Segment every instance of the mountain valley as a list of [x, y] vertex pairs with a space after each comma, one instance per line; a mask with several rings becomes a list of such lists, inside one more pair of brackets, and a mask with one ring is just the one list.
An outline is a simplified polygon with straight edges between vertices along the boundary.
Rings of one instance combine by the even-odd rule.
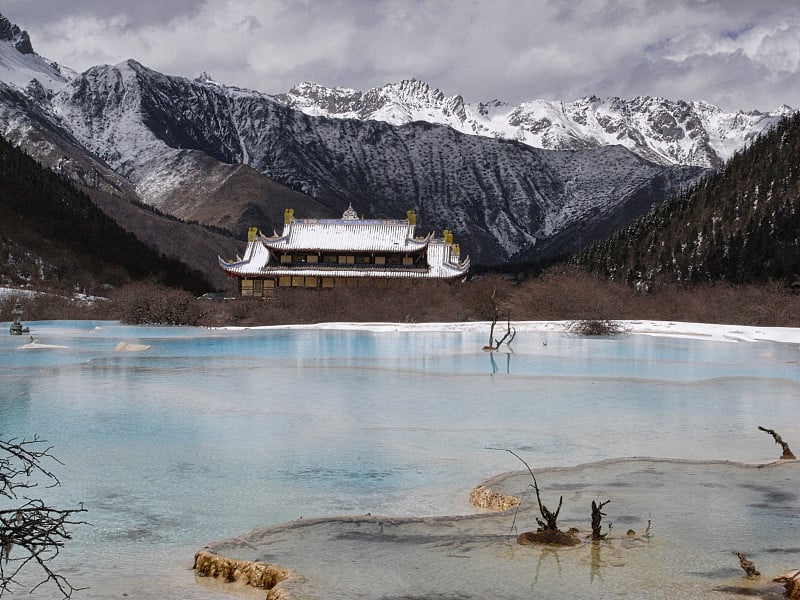
[[[587, 98], [571, 103], [533, 101], [514, 107], [495, 102], [468, 104], [459, 96], [449, 97], [420, 81], [408, 80], [363, 93], [302, 83], [287, 94], [274, 95], [222, 85], [205, 74], [193, 80], [161, 74], [133, 60], [76, 73], [36, 55], [26, 33], [2, 18], [0, 49], [0, 133], [45, 166], [69, 178], [92, 196], [129, 214], [122, 225], [167, 255], [216, 272], [215, 252], [232, 257], [250, 225], [269, 233], [281, 227], [283, 209], [291, 206], [299, 217], [337, 218], [350, 203], [364, 217], [394, 217], [415, 209], [423, 232], [451, 229], [475, 265], [540, 262], [584, 247], [638, 217], [697, 180], [790, 111], [787, 106], [774, 113], [724, 113], [706, 103], [644, 98], [631, 100]], [[143, 206], [176, 218], [172, 234], [147, 235], [147, 219], [119, 209], [120, 203]], [[211, 227], [223, 238], [211, 244], [186, 233], [189, 222]]]

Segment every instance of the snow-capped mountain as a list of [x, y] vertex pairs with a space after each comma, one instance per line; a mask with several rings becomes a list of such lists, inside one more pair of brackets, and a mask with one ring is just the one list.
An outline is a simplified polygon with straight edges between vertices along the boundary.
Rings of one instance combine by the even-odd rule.
[[0, 15], [0, 81], [10, 84], [23, 89], [33, 86], [30, 91], [34, 94], [41, 90], [51, 91], [62, 87], [73, 73], [68, 70], [63, 70], [55, 63], [49, 62], [34, 52], [29, 36], [16, 25], [11, 23], [4, 16]]
[[459, 94], [451, 97], [421, 81], [410, 79], [361, 92], [344, 88], [329, 88], [305, 81], [275, 98], [288, 106], [314, 116], [382, 121], [394, 125], [420, 121], [446, 125], [464, 133], [518, 141], [537, 148], [556, 150], [577, 150], [619, 144], [646, 159], [657, 163], [717, 167], [761, 132], [772, 127], [785, 115], [794, 111], [785, 105], [770, 113], [750, 112], [725, 113], [709, 103], [676, 101], [652, 97], [639, 97], [631, 99], [589, 97], [573, 102], [532, 100], [513, 107], [498, 100], [467, 104]]
[[[703, 173], [703, 167], [642, 158], [644, 142], [635, 154], [620, 141], [645, 137], [619, 124], [615, 145], [603, 144], [598, 132], [592, 141], [573, 124], [584, 120], [586, 131], [599, 122], [608, 136], [614, 127], [599, 109], [614, 102], [587, 99], [583, 117], [563, 108], [563, 125], [557, 128], [555, 114], [538, 135], [560, 150], [535, 148], [524, 139], [541, 121], [533, 107], [510, 109], [497, 102], [468, 106], [458, 97], [450, 98], [420, 82], [405, 82], [366, 93], [302, 86], [291, 96], [277, 98], [260, 92], [225, 86], [206, 74], [194, 80], [161, 74], [131, 60], [72, 74], [29, 52], [22, 32], [9, 28], [11, 35], [0, 41], [0, 132], [48, 165], [86, 186], [147, 203], [168, 214], [230, 229], [240, 235], [252, 224], [268, 232], [279, 225], [285, 207], [293, 207], [298, 216], [337, 217], [351, 203], [359, 214], [375, 217], [404, 215], [407, 209], [417, 210], [422, 228], [435, 231], [450, 228], [475, 264], [530, 260], [580, 247], [639, 215]], [[701, 149], [708, 133], [689, 135], [701, 129], [689, 116], [660, 115], [652, 99], [635, 113], [661, 136], [662, 147], [689, 148], [687, 137]], [[730, 132], [754, 132], [750, 119], [742, 116], [741, 127]], [[511, 140], [492, 123], [510, 122]]]

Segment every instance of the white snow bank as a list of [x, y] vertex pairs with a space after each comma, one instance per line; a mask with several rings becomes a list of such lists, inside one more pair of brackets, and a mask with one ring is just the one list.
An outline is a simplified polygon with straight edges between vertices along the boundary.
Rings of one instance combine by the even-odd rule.
[[[623, 320], [619, 322], [628, 333], [646, 335], [699, 338], [717, 341], [742, 342], [771, 341], [776, 342], [800, 343], [800, 328], [764, 327], [667, 321]], [[456, 323], [423, 323], [415, 324], [393, 323], [324, 323], [305, 325], [262, 326], [256, 327], [226, 327], [220, 329], [231, 330], [258, 329], [345, 329], [378, 332], [405, 331], [475, 331], [488, 332], [491, 322], [458, 322]], [[512, 325], [518, 333], [527, 331], [550, 332], [567, 332], [570, 321], [512, 321]], [[505, 329], [505, 322], [498, 322], [496, 328]]]

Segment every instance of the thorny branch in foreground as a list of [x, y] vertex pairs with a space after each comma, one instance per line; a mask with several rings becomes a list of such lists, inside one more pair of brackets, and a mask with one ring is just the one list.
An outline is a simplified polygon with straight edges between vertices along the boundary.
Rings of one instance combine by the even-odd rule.
[[[29, 440], [16, 438], [0, 441], [0, 496], [8, 500], [12, 507], [0, 509], [0, 598], [16, 586], [22, 587], [19, 578], [27, 566], [39, 566], [42, 578], [31, 591], [48, 582], [52, 582], [64, 598], [69, 598], [78, 588], [73, 587], [66, 578], [53, 570], [49, 563], [57, 556], [65, 541], [71, 538], [70, 527], [86, 523], [75, 519], [75, 514], [85, 512], [82, 505], [76, 509], [58, 509], [47, 505], [40, 499], [28, 497], [29, 490], [37, 487], [40, 479], [48, 487], [54, 487], [60, 484], [56, 476], [43, 465], [44, 461], [51, 460], [61, 464], [50, 452], [52, 447], [44, 446], [44, 441], [35, 437]], [[16, 500], [21, 503], [17, 506], [13, 506]]]

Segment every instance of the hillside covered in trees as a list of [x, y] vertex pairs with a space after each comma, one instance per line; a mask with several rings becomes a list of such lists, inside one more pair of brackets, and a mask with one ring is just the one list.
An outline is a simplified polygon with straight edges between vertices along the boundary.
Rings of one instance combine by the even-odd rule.
[[680, 282], [694, 283], [723, 281], [731, 284], [758, 283], [775, 280], [797, 287], [800, 283], [800, 113], [785, 119], [774, 129], [764, 134], [726, 163], [722, 169], [706, 177], [674, 199], [656, 207], [645, 216], [633, 222], [604, 241], [596, 243], [569, 259], [570, 263], [602, 276], [648, 289], [661, 284]]
[[169, 286], [180, 287], [194, 291], [205, 291], [210, 287], [202, 274], [177, 261], [158, 253], [124, 230], [98, 208], [85, 193], [76, 190], [68, 181], [45, 168], [0, 137], [0, 285], [31, 285], [37, 288], [77, 289], [94, 292], [104, 284], [115, 286], [138, 280], [151, 279]]

